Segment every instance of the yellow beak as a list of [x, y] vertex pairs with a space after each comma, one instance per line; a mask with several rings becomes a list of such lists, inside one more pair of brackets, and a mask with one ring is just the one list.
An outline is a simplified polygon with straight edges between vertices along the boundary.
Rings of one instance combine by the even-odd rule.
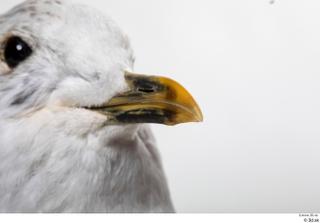
[[165, 77], [141, 75], [125, 72], [125, 79], [130, 88], [130, 91], [117, 95], [104, 104], [99, 107], [89, 108], [108, 116], [108, 124], [142, 123], [156, 123], [170, 125], [170, 126], [182, 123], [191, 122], [203, 122], [203, 115], [197, 103], [186, 89], [174, 80]]

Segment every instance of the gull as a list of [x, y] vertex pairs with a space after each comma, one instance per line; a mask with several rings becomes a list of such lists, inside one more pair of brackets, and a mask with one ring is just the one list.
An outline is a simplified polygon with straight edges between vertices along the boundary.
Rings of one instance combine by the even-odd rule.
[[166, 179], [157, 147], [148, 123], [157, 123], [171, 126], [188, 122], [201, 122], [203, 118], [200, 108], [188, 91], [175, 81], [165, 77], [139, 74], [133, 73], [134, 56], [128, 38], [109, 17], [92, 8], [64, 0], [28, 0], [0, 16], [0, 207], [1, 212], [174, 212]]

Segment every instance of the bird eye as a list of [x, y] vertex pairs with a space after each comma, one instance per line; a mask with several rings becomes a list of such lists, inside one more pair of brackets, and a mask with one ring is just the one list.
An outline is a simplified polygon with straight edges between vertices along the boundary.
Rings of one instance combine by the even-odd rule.
[[19, 37], [12, 37], [7, 40], [6, 45], [4, 51], [4, 58], [7, 64], [10, 68], [14, 68], [15, 67], [21, 62], [25, 60], [32, 52], [31, 48]]

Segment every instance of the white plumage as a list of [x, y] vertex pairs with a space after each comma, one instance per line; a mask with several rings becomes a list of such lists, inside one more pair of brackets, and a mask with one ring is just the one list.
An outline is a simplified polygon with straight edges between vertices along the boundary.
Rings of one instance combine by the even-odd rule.
[[101, 105], [116, 95], [129, 91], [124, 75], [125, 71], [132, 71], [133, 61], [132, 51], [127, 38], [110, 18], [93, 9], [62, 0], [54, 1], [29, 0], [0, 17], [0, 39], [3, 44], [12, 36], [20, 36], [32, 49], [32, 55], [14, 68], [10, 68], [3, 57], [0, 63], [0, 212], [174, 212], [157, 148], [149, 127], [145, 124], [132, 124], [108, 125], [108, 116], [85, 108]]

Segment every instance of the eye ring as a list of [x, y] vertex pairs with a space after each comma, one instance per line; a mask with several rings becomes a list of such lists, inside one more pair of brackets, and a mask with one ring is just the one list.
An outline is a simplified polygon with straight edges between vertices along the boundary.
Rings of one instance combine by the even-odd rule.
[[23, 40], [19, 37], [16, 36], [12, 36], [7, 39], [3, 48], [3, 52], [1, 54], [2, 60], [4, 60], [8, 66], [12, 69], [18, 66], [20, 62], [24, 61], [26, 59], [31, 55], [32, 51], [31, 47]]

